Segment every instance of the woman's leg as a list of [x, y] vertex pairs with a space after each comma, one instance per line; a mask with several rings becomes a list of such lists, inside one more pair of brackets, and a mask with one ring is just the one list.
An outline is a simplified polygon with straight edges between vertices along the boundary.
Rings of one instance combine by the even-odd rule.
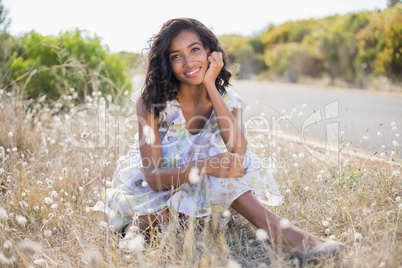
[[[169, 219], [170, 214], [168, 209], [166, 209], [161, 212], [152, 214], [139, 216], [137, 220], [133, 220], [129, 226], [128, 224], [122, 232], [123, 237], [127, 237], [125, 236], [130, 232], [130, 228], [133, 227], [132, 231], [133, 235], [135, 234], [137, 230], [142, 233], [142, 232], [147, 230], [152, 227], [157, 226], [155, 225], [160, 224]], [[133, 238], [130, 236], [126, 238]]]
[[308, 233], [290, 224], [289, 227], [282, 229], [280, 225], [281, 218], [262, 205], [253, 194], [249, 191], [239, 197], [232, 203], [231, 207], [246, 218], [249, 221], [258, 228], [265, 230], [268, 234], [270, 238], [270, 242], [275, 246], [290, 253], [305, 253], [310, 251], [323, 243], [323, 240]]

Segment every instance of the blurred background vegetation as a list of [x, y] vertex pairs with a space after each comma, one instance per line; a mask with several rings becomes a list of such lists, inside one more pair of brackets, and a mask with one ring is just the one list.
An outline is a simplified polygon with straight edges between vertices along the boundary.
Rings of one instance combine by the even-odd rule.
[[[252, 36], [230, 35], [219, 36], [220, 41], [228, 53], [235, 76], [240, 79], [258, 79], [298, 83], [317, 81], [323, 81], [327, 84], [354, 87], [383, 89], [384, 84], [401, 85], [402, 78], [402, 5], [400, 0], [390, 0], [386, 10], [365, 11], [316, 19], [289, 21], [279, 25], [270, 25], [260, 33]], [[0, 88], [7, 89], [13, 88], [18, 90], [22, 96], [34, 98], [44, 94], [51, 99], [56, 99], [72, 89], [77, 93], [76, 98], [81, 99], [95, 90], [110, 94], [114, 97], [131, 91], [131, 79], [136, 72], [143, 72], [144, 61], [141, 55], [135, 53], [123, 52], [111, 54], [107, 46], [101, 44], [101, 37], [90, 36], [84, 31], [78, 30], [61, 33], [57, 36], [43, 36], [33, 31], [17, 37], [9, 34], [6, 29], [10, 22], [0, 0]]]
[[259, 35], [248, 37], [237, 35], [225, 35], [220, 37], [221, 42], [228, 51], [239, 78], [252, 78], [257, 76], [261, 79], [278, 80], [295, 83], [308, 79], [328, 78], [329, 84], [335, 84], [337, 80], [349, 86], [368, 87], [373, 86], [380, 80], [398, 84], [402, 83], [402, 4], [398, 1], [389, 1], [389, 9], [345, 14], [316, 19], [289, 21], [277, 26], [271, 25]]

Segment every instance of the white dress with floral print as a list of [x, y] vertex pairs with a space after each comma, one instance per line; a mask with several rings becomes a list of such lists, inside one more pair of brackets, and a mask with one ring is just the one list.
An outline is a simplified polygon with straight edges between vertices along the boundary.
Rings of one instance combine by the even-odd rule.
[[[143, 164], [137, 142], [126, 156], [120, 159], [119, 165], [114, 175], [111, 187], [104, 192], [103, 201], [99, 201], [93, 209], [107, 213], [109, 217], [109, 222], [117, 230], [131, 222], [134, 215], [145, 215], [158, 212], [168, 207], [189, 216], [202, 217], [211, 214], [217, 215], [230, 207], [231, 203], [247, 191], [252, 191], [262, 204], [270, 206], [276, 206], [282, 203], [283, 198], [279, 192], [277, 185], [273, 177], [267, 169], [263, 167], [260, 159], [253, 153], [247, 152], [243, 155], [246, 159], [243, 164], [246, 172], [243, 178], [228, 178], [223, 179], [206, 174], [202, 175], [200, 182], [195, 184], [185, 183], [171, 191], [155, 192], [148, 185], [141, 169]], [[164, 167], [175, 166], [185, 164], [191, 161], [220, 154], [226, 150], [221, 137], [214, 111], [200, 132], [194, 135], [190, 134], [186, 128], [186, 122], [179, 104], [177, 100], [167, 102], [166, 108], [161, 112], [158, 125], [161, 141]], [[244, 107], [244, 103], [237, 93], [227, 88], [227, 93], [223, 95], [223, 99], [230, 110]], [[221, 227], [227, 223], [230, 219], [220, 218]]]

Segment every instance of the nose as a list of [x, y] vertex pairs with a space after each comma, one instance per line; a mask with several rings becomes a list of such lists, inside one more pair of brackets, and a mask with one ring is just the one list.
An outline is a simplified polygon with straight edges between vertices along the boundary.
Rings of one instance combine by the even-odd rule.
[[183, 67], [191, 67], [192, 63], [193, 65], [194, 60], [192, 56], [190, 55], [184, 55], [183, 58]]

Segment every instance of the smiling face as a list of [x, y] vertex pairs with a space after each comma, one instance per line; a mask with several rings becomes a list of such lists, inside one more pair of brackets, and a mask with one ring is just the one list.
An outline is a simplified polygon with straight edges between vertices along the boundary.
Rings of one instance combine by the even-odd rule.
[[180, 82], [189, 85], [199, 85], [203, 82], [208, 66], [208, 50], [204, 48], [199, 36], [192, 31], [184, 30], [171, 40], [168, 50], [168, 54], [173, 73]]

